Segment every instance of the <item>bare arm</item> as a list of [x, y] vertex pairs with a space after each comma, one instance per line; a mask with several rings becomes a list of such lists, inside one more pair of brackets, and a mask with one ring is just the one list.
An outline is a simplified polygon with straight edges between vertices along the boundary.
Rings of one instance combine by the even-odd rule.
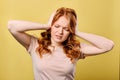
[[77, 37], [78, 35], [78, 37], [83, 39], [87, 41], [93, 45], [84, 44], [86, 43], [81, 43], [81, 50], [86, 56], [100, 54], [98, 53], [103, 53], [109, 51], [113, 48], [114, 44], [113, 41], [110, 40], [104, 37], [98, 35], [86, 33], [84, 32], [78, 32], [77, 30], [76, 35]]
[[45, 30], [49, 28], [50, 26], [47, 24], [41, 24], [27, 21], [13, 20], [9, 21], [8, 22], [8, 28], [11, 33], [17, 41], [21, 44], [22, 44], [27, 50], [30, 44], [31, 37], [32, 36], [26, 33], [25, 32], [25, 31], [34, 30], [43, 30], [44, 29]]

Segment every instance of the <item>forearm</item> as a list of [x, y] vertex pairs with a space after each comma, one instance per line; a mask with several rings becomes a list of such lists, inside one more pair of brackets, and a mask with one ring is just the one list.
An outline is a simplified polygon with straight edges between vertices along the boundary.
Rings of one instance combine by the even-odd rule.
[[32, 30], [44, 30], [48, 29], [49, 25], [47, 24], [41, 24], [33, 22], [26, 21], [14, 20], [10, 20], [12, 21], [8, 21], [8, 28], [9, 30], [22, 32]]
[[110, 40], [104, 37], [93, 34], [91, 34], [83, 32], [77, 32], [76, 35], [81, 38], [89, 42], [95, 46], [101, 49], [110, 50], [111, 50], [114, 45], [113, 41]]

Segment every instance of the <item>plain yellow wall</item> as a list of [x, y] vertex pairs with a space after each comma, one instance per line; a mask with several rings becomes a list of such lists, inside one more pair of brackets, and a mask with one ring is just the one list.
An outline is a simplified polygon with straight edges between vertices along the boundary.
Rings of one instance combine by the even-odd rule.
[[[88, 32], [98, 34], [106, 37], [114, 41], [115, 42], [115, 46], [113, 50], [104, 54], [96, 56], [89, 57], [83, 60], [81, 60], [77, 63], [77, 67], [76, 71], [75, 80], [119, 80], [119, 67], [120, 39], [120, 35], [119, 37], [120, 31], [120, 23], [119, 25], [120, 17], [120, 0], [1, 0], [0, 3], [0, 80], [33, 80], [33, 74], [32, 63], [31, 58], [27, 52], [12, 36], [8, 31], [7, 26], [7, 21], [12, 19], [19, 20], [26, 20], [43, 23], [47, 23], [49, 17], [53, 11], [60, 7], [68, 7], [72, 8], [76, 10], [78, 16], [79, 30], [84, 32]], [[30, 32], [30, 34], [37, 36], [39, 35], [39, 31], [32, 31], [34, 32]]]

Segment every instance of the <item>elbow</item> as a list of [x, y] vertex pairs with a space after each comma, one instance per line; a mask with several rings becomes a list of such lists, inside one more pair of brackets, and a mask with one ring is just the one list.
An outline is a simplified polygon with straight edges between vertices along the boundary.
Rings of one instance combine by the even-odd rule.
[[106, 45], [105, 52], [111, 51], [112, 50], [114, 46], [114, 42], [112, 41], [111, 40], [107, 46]]
[[112, 50], [114, 46], [114, 42], [112, 41], [110, 41], [110, 49], [108, 50]]
[[12, 20], [8, 21], [7, 27], [10, 32], [12, 28], [12, 21], [10, 21]]
[[7, 27], [8, 29], [11, 33], [15, 31], [14, 22], [15, 21], [12, 20], [8, 21]]

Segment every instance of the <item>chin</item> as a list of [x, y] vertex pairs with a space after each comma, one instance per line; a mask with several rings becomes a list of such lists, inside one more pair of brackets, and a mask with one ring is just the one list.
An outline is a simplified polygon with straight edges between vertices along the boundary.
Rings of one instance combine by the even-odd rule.
[[61, 43], [65, 41], [61, 40], [55, 39], [54, 41], [58, 43]]
[[64, 41], [57, 41], [59, 40], [56, 41], [54, 42], [61, 43]]

